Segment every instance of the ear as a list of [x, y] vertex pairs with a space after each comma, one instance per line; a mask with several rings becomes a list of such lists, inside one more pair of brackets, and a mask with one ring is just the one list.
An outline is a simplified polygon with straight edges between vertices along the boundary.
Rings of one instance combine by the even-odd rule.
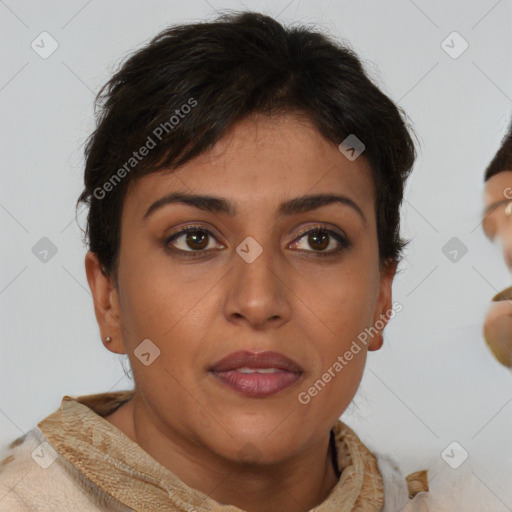
[[85, 267], [88, 283], [93, 297], [95, 314], [100, 330], [100, 334], [103, 341], [108, 335], [113, 341], [104, 344], [111, 352], [121, 354], [126, 352], [122, 335], [121, 322], [121, 314], [118, 294], [111, 277], [104, 274], [96, 254], [90, 251], [86, 254], [85, 261]]
[[368, 346], [368, 351], [374, 351], [380, 349], [383, 343], [383, 335], [382, 331], [388, 322], [392, 311], [392, 284], [398, 265], [398, 261], [390, 259], [386, 262], [380, 273], [381, 274], [379, 286], [379, 292], [374, 313], [372, 326], [379, 332], [373, 336]]

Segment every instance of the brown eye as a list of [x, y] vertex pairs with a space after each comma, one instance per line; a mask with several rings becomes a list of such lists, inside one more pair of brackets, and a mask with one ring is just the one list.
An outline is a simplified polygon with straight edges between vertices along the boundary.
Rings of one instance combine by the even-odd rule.
[[200, 250], [206, 248], [208, 244], [208, 235], [203, 232], [190, 232], [186, 234], [185, 239], [185, 243], [191, 248], [195, 250]]
[[329, 243], [329, 235], [324, 232], [320, 231], [316, 231], [308, 234], [308, 244], [316, 250], [324, 250], [328, 247]]
[[[336, 255], [351, 245], [348, 239], [334, 231], [324, 228], [314, 228], [302, 234], [293, 244], [297, 248], [301, 248], [301, 240], [305, 240], [305, 244], [314, 250], [307, 250], [304, 252], [314, 253], [314, 256], [331, 256]], [[325, 250], [330, 246], [332, 250]]]
[[211, 241], [216, 239], [210, 231], [204, 228], [191, 226], [180, 231], [167, 238], [164, 242], [164, 246], [183, 254], [187, 256], [196, 256], [210, 251], [204, 250], [207, 249]]

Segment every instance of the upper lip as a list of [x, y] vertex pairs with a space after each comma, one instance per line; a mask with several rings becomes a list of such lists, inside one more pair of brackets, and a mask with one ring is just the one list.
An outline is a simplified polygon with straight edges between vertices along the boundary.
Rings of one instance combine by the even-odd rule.
[[257, 369], [258, 368], [275, 368], [297, 373], [302, 373], [303, 369], [292, 359], [280, 353], [272, 351], [268, 351], [256, 353], [245, 350], [231, 353], [214, 364], [210, 370], [217, 372], [233, 370], [244, 367]]

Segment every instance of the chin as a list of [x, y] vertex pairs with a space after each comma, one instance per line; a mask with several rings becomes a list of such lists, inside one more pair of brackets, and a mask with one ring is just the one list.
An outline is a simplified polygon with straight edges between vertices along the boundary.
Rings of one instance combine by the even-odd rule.
[[218, 454], [234, 462], [250, 465], [267, 465], [279, 463], [289, 458], [297, 449], [296, 443], [299, 441], [286, 436], [283, 431], [275, 428], [281, 422], [281, 427], [285, 427], [287, 431], [290, 427], [288, 423], [276, 418], [273, 422], [265, 422], [264, 425], [259, 427], [253, 423], [245, 425], [238, 425], [238, 429], [231, 425], [229, 431], [231, 435], [224, 436], [225, 440], [218, 448]]

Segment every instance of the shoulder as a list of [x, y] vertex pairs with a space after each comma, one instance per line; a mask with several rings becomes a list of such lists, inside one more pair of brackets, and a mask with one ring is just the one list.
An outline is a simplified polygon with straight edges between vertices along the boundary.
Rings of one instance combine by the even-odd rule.
[[36, 470], [42, 467], [37, 464], [37, 458], [33, 458], [33, 453], [42, 442], [42, 438], [38, 429], [33, 429], [22, 436], [14, 440], [8, 447], [3, 449], [0, 453], [0, 497], [2, 506], [9, 510], [18, 511], [30, 510], [35, 503], [27, 493], [27, 485], [29, 482], [33, 489], [40, 488], [46, 474], [42, 471]]
[[405, 512], [427, 512], [434, 509], [428, 506], [431, 501], [430, 499], [427, 475], [427, 471], [423, 470], [418, 471], [406, 476], [401, 472], [396, 462], [389, 456], [382, 454], [377, 454], [374, 452], [383, 481], [384, 487], [384, 496], [385, 502], [382, 512], [394, 512], [398, 511]]
[[503, 476], [502, 481], [491, 480], [495, 491], [490, 489], [477, 474], [479, 468], [474, 461], [469, 460], [455, 470], [450, 467], [440, 458], [432, 458], [418, 471], [406, 475], [400, 470], [396, 461], [389, 456], [373, 452], [377, 460], [384, 484], [385, 504], [383, 512], [434, 512], [452, 512], [456, 510], [463, 510], [467, 512], [494, 512], [504, 510], [505, 496], [495, 492], [500, 488], [509, 488], [512, 481], [510, 468], [501, 472]]
[[14, 441], [0, 452], [0, 509], [12, 512], [26, 512], [35, 510], [43, 512], [58, 510], [73, 510], [79, 512], [102, 510], [102, 508], [96, 508], [88, 493], [83, 491], [77, 483], [80, 478], [80, 474], [74, 467], [68, 468], [65, 461], [46, 439], [43, 433], [36, 427]]

